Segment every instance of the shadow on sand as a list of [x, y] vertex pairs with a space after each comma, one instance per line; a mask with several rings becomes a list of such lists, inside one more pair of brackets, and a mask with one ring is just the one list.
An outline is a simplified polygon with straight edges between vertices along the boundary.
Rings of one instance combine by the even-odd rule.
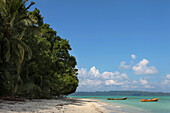
[[59, 110], [63, 108], [68, 105], [70, 105], [83, 106], [85, 103], [90, 102], [98, 102], [94, 100], [81, 99], [71, 98], [63, 98], [61, 99], [39, 99], [25, 100], [25, 102], [10, 101], [2, 100], [1, 98], [0, 103], [0, 111], [9, 112], [36, 112], [42, 110], [47, 110], [47, 111], [52, 109], [53, 108], [55, 112], [55, 108], [57, 110]]

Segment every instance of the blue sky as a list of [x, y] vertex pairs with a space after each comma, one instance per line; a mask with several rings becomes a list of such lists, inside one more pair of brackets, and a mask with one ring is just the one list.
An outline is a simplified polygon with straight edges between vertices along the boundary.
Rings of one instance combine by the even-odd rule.
[[45, 22], [51, 25], [52, 28], [58, 32], [58, 35], [69, 40], [72, 48], [71, 54], [75, 56], [77, 60], [77, 66], [79, 70], [79, 75], [78, 75], [80, 82], [77, 91], [89, 91], [112, 90], [132, 90], [157, 91], [170, 92], [170, 0], [71, 0], [49, 0], [32, 0], [37, 3], [30, 9], [32, 10], [36, 7], [40, 10]]

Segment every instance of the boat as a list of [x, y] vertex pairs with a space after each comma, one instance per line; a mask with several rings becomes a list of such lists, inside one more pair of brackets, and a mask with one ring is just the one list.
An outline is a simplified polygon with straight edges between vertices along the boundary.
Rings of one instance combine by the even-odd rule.
[[158, 101], [159, 98], [155, 98], [151, 99], [141, 99], [141, 102], [153, 102]]
[[129, 97], [125, 97], [123, 98], [107, 98], [107, 100], [125, 100]]

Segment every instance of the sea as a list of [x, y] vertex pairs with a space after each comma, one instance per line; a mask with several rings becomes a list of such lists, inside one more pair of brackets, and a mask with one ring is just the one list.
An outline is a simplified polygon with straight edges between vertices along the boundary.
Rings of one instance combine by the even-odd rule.
[[[99, 101], [105, 104], [102, 106], [106, 109], [112, 111], [109, 113], [170, 113], [170, 96], [71, 96], [69, 97], [77, 98], [81, 98], [94, 99]], [[141, 99], [151, 99], [154, 98], [158, 98], [160, 99], [156, 102], [141, 102]], [[107, 100], [107, 98], [121, 98], [124, 97], [128, 97], [128, 99], [124, 100]]]

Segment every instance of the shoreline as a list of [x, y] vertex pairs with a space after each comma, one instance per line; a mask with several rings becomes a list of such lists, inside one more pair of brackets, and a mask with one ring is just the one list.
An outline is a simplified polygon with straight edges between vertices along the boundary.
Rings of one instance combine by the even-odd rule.
[[25, 102], [7, 101], [1, 99], [0, 102], [0, 113], [110, 113], [110, 111], [105, 109], [105, 107], [103, 106], [107, 105], [103, 102], [96, 100], [92, 99], [76, 98], [65, 98], [61, 99], [39, 99], [25, 100]]

